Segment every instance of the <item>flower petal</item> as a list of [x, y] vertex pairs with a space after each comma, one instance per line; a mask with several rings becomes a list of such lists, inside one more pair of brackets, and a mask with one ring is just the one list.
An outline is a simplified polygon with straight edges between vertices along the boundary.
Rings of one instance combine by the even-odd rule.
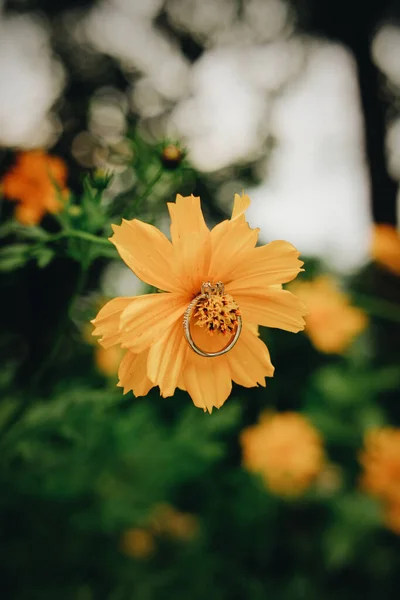
[[120, 320], [121, 314], [135, 299], [135, 297], [119, 297], [113, 299], [105, 304], [94, 319], [90, 322], [94, 323], [95, 328], [92, 335], [97, 336], [102, 336], [99, 342], [103, 347], [108, 348], [116, 344], [121, 343]]
[[171, 236], [173, 243], [173, 267], [175, 275], [182, 282], [182, 286], [189, 296], [199, 293], [201, 285], [206, 278], [210, 259], [211, 251], [210, 233], [205, 223], [201, 208], [199, 197], [183, 197], [178, 194], [175, 203], [167, 203], [171, 218]]
[[245, 220], [244, 215], [240, 215], [233, 220], [227, 220], [215, 226], [211, 232], [211, 258], [208, 276], [209, 280], [215, 282], [220, 280], [225, 283], [232, 280], [232, 273], [243, 255], [247, 254], [249, 250], [254, 249], [258, 239], [259, 229], [251, 229]]
[[137, 276], [143, 281], [164, 291], [179, 292], [183, 286], [172, 270], [173, 261], [173, 250], [171, 242], [155, 227], [135, 219], [129, 221], [123, 220], [121, 226], [112, 225], [114, 233], [110, 240], [116, 247], [121, 257]]
[[271, 287], [265, 291], [257, 289], [237, 292], [234, 296], [235, 301], [238, 303], [243, 319], [267, 327], [278, 328], [296, 333], [304, 328], [305, 324], [303, 317], [308, 313], [307, 309], [303, 302], [293, 294], [286, 290], [280, 290], [274, 287]]
[[147, 366], [147, 372], [149, 377], [155, 385], [159, 386], [162, 397], [172, 396], [181, 378], [182, 371], [189, 348], [183, 334], [182, 322], [179, 320], [172, 325], [150, 349]]
[[170, 233], [173, 244], [183, 237], [196, 233], [207, 235], [209, 231], [204, 219], [200, 202], [200, 197], [191, 196], [185, 197], [177, 194], [175, 203], [167, 203], [171, 219]]
[[154, 383], [147, 377], [147, 368], [148, 350], [140, 353], [136, 354], [128, 350], [122, 360], [118, 371], [119, 381], [116, 386], [123, 387], [123, 393], [125, 394], [132, 390], [135, 396], [145, 396], [154, 385]]
[[231, 219], [233, 220], [245, 213], [251, 202], [249, 196], [243, 192], [240, 197], [239, 194], [235, 194], [234, 199], [234, 204]]
[[211, 252], [210, 233], [207, 231], [206, 237], [203, 233], [194, 233], [185, 236], [178, 240], [174, 245], [174, 271], [176, 275], [182, 282], [182, 289], [187, 294], [189, 303], [193, 296], [199, 293], [203, 282], [207, 280], [207, 275]]
[[252, 249], [232, 271], [232, 278], [231, 289], [236, 291], [241, 289], [261, 287], [272, 285], [285, 283], [295, 278], [302, 269], [303, 262], [297, 258], [301, 255], [294, 246], [288, 242], [280, 240], [276, 240], [268, 244]]
[[184, 371], [184, 384], [195, 405], [200, 408], [207, 410], [211, 413], [213, 407], [220, 408], [228, 397], [231, 391], [232, 385], [229, 366], [225, 356], [209, 358], [203, 358], [192, 352], [187, 355], [187, 362]]
[[180, 295], [169, 293], [159, 293], [135, 297], [121, 314], [120, 323], [121, 344], [123, 348], [128, 348], [137, 353], [142, 351], [152, 344], [157, 342], [168, 328], [176, 321], [183, 318], [184, 312], [188, 304], [187, 299]]
[[214, 227], [211, 233], [211, 249], [212, 255], [209, 272], [209, 281], [216, 281], [220, 280], [225, 283], [231, 279], [231, 272], [236, 265], [239, 258], [257, 244], [259, 229], [251, 229], [246, 221], [244, 213], [250, 204], [250, 199], [243, 191], [241, 196], [235, 193], [231, 220], [226, 220]]
[[247, 326], [243, 326], [241, 334], [237, 343], [234, 347], [226, 356], [230, 369], [232, 380], [245, 387], [253, 387], [259, 384], [265, 387], [265, 377], [272, 377], [274, 373], [274, 368], [271, 362], [269, 352], [267, 347], [253, 330]]

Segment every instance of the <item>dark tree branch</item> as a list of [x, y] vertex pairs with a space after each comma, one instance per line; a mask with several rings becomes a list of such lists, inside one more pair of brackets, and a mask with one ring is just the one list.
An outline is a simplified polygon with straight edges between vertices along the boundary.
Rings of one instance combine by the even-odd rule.
[[383, 80], [371, 57], [371, 41], [380, 23], [391, 16], [392, 2], [387, 0], [334, 0], [305, 0], [304, 5], [300, 5], [299, 10], [300, 25], [309, 32], [318, 34], [347, 46], [353, 54], [357, 65], [360, 93], [364, 117], [365, 133], [365, 147], [369, 170], [374, 219], [379, 222], [396, 223], [396, 199], [398, 184], [388, 174], [385, 149], [386, 117], [390, 99], [385, 96], [382, 84]]

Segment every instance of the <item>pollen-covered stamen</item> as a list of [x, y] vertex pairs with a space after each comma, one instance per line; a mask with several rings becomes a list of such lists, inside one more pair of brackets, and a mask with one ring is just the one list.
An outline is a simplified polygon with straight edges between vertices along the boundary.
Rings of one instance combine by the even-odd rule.
[[240, 313], [239, 307], [230, 294], [221, 293], [214, 293], [202, 298], [197, 302], [195, 311], [193, 315], [196, 321], [196, 325], [202, 327], [206, 327], [207, 331], [211, 334], [218, 332], [224, 334], [234, 334], [238, 325], [238, 317]]

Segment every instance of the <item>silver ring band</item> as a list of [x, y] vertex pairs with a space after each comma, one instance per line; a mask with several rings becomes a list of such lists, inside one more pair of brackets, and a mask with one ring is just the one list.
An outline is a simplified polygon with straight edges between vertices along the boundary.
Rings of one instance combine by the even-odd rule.
[[242, 319], [240, 315], [237, 315], [237, 328], [233, 337], [229, 343], [225, 347], [218, 351], [214, 352], [206, 352], [202, 350], [197, 346], [192, 338], [190, 330], [190, 321], [194, 310], [199, 300], [204, 298], [208, 298], [208, 294], [204, 294], [202, 293], [195, 297], [186, 308], [183, 319], [183, 328], [185, 337], [189, 345], [195, 353], [203, 357], [215, 357], [224, 355], [232, 349], [238, 340], [242, 329]]

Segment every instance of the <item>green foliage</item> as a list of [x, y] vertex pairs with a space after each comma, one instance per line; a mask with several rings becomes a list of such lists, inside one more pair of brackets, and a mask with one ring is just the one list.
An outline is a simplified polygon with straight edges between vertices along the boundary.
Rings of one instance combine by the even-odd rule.
[[[19, 494], [27, 494], [35, 488], [35, 496], [45, 501], [76, 502], [85, 499], [81, 510], [73, 515], [73, 520], [84, 528], [114, 532], [144, 520], [152, 506], [167, 499], [173, 486], [184, 482], [187, 477], [201, 476], [207, 466], [220, 458], [223, 451], [217, 435], [231, 424], [238, 411], [232, 407], [213, 420], [204, 421], [204, 415], [194, 413], [187, 405], [181, 420], [174, 428], [166, 428], [160, 420], [155, 410], [147, 400], [122, 410], [118, 408], [117, 395], [103, 390], [76, 387], [49, 402], [36, 402], [29, 407], [17, 424], [4, 436], [1, 463], [4, 489], [12, 490], [15, 483]], [[205, 443], [198, 447], [193, 444], [193, 438], [198, 438], [201, 434]]]

